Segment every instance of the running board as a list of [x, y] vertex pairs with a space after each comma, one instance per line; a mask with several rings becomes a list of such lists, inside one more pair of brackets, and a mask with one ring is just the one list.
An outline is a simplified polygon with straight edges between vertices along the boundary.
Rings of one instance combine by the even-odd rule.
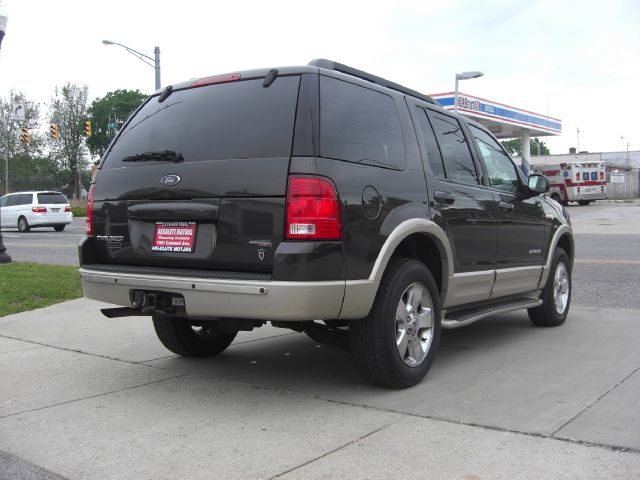
[[517, 310], [532, 308], [542, 305], [542, 300], [538, 298], [532, 298], [528, 297], [526, 298], [513, 299], [502, 303], [495, 304], [485, 307], [481, 307], [471, 310], [464, 310], [450, 313], [442, 320], [441, 325], [443, 329], [452, 329], [468, 325], [489, 316], [501, 313], [505, 313]]

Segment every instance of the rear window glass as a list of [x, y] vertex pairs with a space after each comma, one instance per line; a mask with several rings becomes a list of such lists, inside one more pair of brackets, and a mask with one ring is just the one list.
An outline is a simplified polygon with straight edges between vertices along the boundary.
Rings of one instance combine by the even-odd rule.
[[393, 98], [385, 94], [346, 82], [323, 76], [320, 81], [320, 153], [324, 157], [401, 169], [405, 168], [405, 151], [399, 117]]
[[597, 180], [597, 172], [591, 172], [591, 180]]
[[68, 202], [66, 198], [62, 193], [57, 193], [54, 192], [50, 193], [37, 193], [38, 204], [67, 204]]
[[589, 174], [590, 173], [587, 172], [583, 173], [583, 180], [587, 181], [588, 179], [589, 181]]
[[272, 157], [290, 157], [299, 80], [299, 76], [278, 78], [267, 88], [263, 87], [263, 79], [240, 81], [175, 91], [160, 104], [156, 96], [149, 100], [126, 126], [105, 161], [103, 168], [121, 167], [133, 163], [122, 162], [122, 158], [146, 152], [170, 150], [182, 153], [185, 162], [222, 159]]

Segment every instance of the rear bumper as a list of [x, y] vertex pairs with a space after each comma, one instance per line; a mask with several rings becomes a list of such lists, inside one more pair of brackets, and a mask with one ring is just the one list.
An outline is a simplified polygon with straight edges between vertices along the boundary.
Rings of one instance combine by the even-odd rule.
[[330, 319], [352, 319], [365, 317], [371, 308], [379, 282], [369, 280], [355, 281], [325, 281], [299, 282], [264, 280], [236, 280], [121, 273], [79, 268], [84, 295], [88, 298], [123, 306], [131, 306], [131, 290], [150, 290], [178, 294], [184, 296], [186, 313], [189, 318], [243, 318], [273, 321], [292, 321]]
[[66, 225], [72, 223], [73, 218], [72, 213], [64, 214], [40, 214], [34, 213], [28, 217], [28, 222], [30, 226], [45, 226]]

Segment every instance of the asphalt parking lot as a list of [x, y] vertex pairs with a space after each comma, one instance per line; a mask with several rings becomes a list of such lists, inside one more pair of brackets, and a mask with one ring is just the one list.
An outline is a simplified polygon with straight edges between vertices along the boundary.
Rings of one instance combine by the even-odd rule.
[[[497, 316], [458, 330], [444, 332], [439, 355], [425, 381], [409, 390], [391, 391], [370, 386], [361, 379], [347, 352], [319, 345], [302, 334], [267, 327], [240, 334], [232, 346], [217, 359], [195, 360], [173, 356], [157, 341], [150, 320], [143, 318], [104, 319], [96, 302], [80, 299], [38, 310], [0, 318], [0, 472], [0, 478], [242, 478], [445, 478], [450, 479], [639, 478], [640, 468], [640, 312], [637, 289], [623, 309], [606, 303], [609, 296], [575, 296], [567, 324], [555, 329], [533, 328], [523, 311]], [[583, 276], [596, 275], [599, 282], [634, 286], [640, 261], [640, 250], [632, 248], [640, 239], [640, 204], [606, 204], [572, 213], [577, 238], [585, 238], [574, 273], [576, 290]]]

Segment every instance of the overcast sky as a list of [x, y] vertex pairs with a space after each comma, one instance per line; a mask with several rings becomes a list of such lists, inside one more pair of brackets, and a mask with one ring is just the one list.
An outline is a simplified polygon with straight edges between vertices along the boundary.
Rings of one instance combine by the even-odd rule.
[[69, 82], [88, 85], [90, 101], [118, 88], [154, 91], [154, 70], [117, 46], [103, 46], [103, 38], [118, 42], [151, 56], [156, 45], [161, 49], [162, 85], [197, 77], [252, 68], [305, 64], [313, 58], [327, 58], [362, 69], [428, 94], [453, 91], [456, 71], [481, 70], [485, 77], [459, 83], [462, 92], [562, 119], [563, 135], [544, 139], [553, 153], [564, 153], [577, 144], [576, 129], [580, 129], [579, 149], [593, 151], [624, 151], [628, 141], [632, 150], [640, 150], [640, 93], [640, 0], [579, 1], [545, 0], [480, 0], [314, 1], [214, 1], [109, 0], [89, 1], [1, 0], [8, 22], [0, 60], [0, 95], [6, 98], [11, 90], [24, 92], [28, 98], [42, 103], [44, 114], [55, 87]]

